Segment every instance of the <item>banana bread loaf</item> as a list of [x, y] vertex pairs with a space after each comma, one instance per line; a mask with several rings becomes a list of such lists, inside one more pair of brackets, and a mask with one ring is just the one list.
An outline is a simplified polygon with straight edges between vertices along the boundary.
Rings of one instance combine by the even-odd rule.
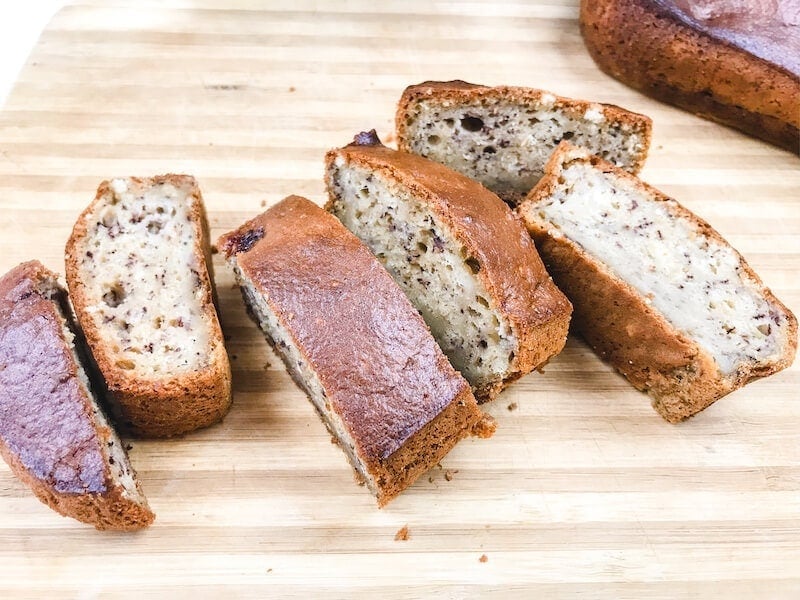
[[602, 70], [626, 84], [650, 96], [743, 131], [796, 153], [800, 153], [800, 10], [795, 0], [760, 1], [750, 0], [582, 0], [580, 17], [582, 34], [589, 52]]

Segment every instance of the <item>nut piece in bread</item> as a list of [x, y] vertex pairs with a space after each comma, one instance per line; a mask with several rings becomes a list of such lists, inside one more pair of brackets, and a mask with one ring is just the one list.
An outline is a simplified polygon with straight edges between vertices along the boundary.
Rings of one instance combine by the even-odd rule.
[[92, 525], [101, 530], [134, 530], [148, 526], [155, 518], [140, 488], [124, 447], [106, 418], [94, 394], [84, 366], [85, 356], [72, 322], [65, 291], [57, 282], [57, 276], [35, 260], [19, 265], [0, 279], [0, 452], [16, 476], [29, 487], [40, 500], [59, 513]]
[[692, 0], [582, 0], [580, 18], [582, 35], [590, 54], [601, 69], [622, 82], [652, 97], [678, 106], [700, 116], [730, 126], [796, 153], [800, 153], [800, 25], [796, 2], [766, 2], [717, 0], [713, 2]]
[[358, 134], [354, 143], [326, 155], [327, 210], [334, 214], [374, 252], [423, 316], [446, 355], [471, 384], [480, 403], [493, 398], [509, 383], [542, 365], [561, 351], [565, 343], [571, 311], [570, 303], [554, 285], [522, 224], [505, 203], [478, 183], [437, 163], [412, 154], [395, 151], [383, 146], [373, 132]]
[[108, 387], [120, 425], [141, 436], [163, 437], [181, 434], [219, 422], [231, 403], [231, 373], [214, 302], [207, 220], [200, 191], [193, 177], [182, 175], [168, 175], [151, 178], [115, 179], [101, 183], [95, 199], [79, 218], [66, 247], [66, 277], [77, 317]]
[[291, 376], [306, 393], [319, 414], [381, 507], [441, 460], [456, 443], [479, 426], [482, 415], [466, 381], [451, 367], [416, 310], [366, 247], [329, 214], [303, 197], [291, 196], [219, 240], [218, 245], [233, 268], [249, 311], [285, 364]]
[[445, 165], [480, 182], [507, 202], [515, 204], [522, 200], [543, 174], [544, 165], [561, 139], [568, 139], [634, 174], [640, 170], [646, 158], [651, 136], [651, 122], [648, 117], [611, 105], [564, 98], [542, 90], [508, 86], [490, 87], [458, 81], [429, 82], [406, 87], [398, 106], [396, 116], [398, 147], [402, 151], [415, 153]]
[[659, 414], [674, 423], [697, 413], [721, 397], [755, 379], [774, 373], [791, 365], [797, 346], [797, 321], [791, 312], [767, 289], [745, 261], [713, 228], [675, 201], [632, 176], [584, 150], [563, 142], [550, 160], [544, 177], [518, 209], [555, 280], [575, 305], [574, 325], [601, 357], [626, 376], [635, 387], [649, 393]]

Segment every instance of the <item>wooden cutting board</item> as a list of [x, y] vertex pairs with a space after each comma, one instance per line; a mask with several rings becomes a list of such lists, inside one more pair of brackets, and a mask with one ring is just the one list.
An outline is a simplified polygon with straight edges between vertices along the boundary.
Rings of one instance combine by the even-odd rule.
[[[100, 533], [47, 510], [0, 464], [0, 597], [112, 598], [160, 593], [167, 597], [271, 597], [420, 598], [425, 597], [800, 598], [800, 368], [796, 367], [732, 394], [687, 423], [669, 426], [651, 409], [649, 401], [593, 355], [583, 342], [574, 338], [544, 372], [523, 378], [488, 408], [500, 424], [494, 439], [463, 441], [442, 463], [382, 511], [355, 482], [346, 460], [244, 311], [230, 272], [216, 257], [221, 314], [234, 370], [235, 404], [223, 424], [173, 441], [132, 441], [131, 457], [158, 519], [151, 529], [134, 535]], [[615, 103], [653, 117], [654, 143], [643, 177], [707, 219], [745, 255], [775, 293], [797, 312], [800, 307], [800, 164], [797, 157], [639, 95], [599, 72], [584, 50], [578, 30], [576, 0], [521, 2], [363, 0], [278, 2], [190, 0], [112, 2], [84, 2], [60, 11], [41, 37], [0, 117], [0, 272], [34, 257], [63, 272], [63, 247], [72, 226], [104, 177], [192, 172], [202, 185], [215, 238], [292, 192], [323, 202], [322, 157], [327, 148], [347, 143], [356, 131], [372, 128], [391, 141], [395, 103], [405, 86], [429, 78], [544, 87], [559, 94]], [[407, 524], [410, 539], [395, 542], [395, 533]]]

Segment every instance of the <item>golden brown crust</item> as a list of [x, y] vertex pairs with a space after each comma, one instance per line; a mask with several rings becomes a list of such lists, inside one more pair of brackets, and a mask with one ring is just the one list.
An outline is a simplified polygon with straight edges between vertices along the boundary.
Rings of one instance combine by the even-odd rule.
[[380, 465], [379, 480], [384, 481], [377, 499], [380, 507], [385, 506], [388, 502], [413, 483], [418, 477], [438, 464], [461, 439], [473, 434], [473, 430], [481, 421], [481, 413], [470, 389], [467, 384], [455, 399], [439, 414], [420, 429], [418, 433]]
[[502, 379], [475, 391], [479, 401], [491, 400], [508, 384], [542, 365], [564, 348], [572, 308], [568, 300], [553, 283], [524, 227], [505, 203], [478, 183], [437, 163], [412, 154], [389, 149], [377, 142], [369, 145], [350, 145], [327, 153], [326, 162], [328, 169], [339, 156], [355, 165], [383, 174], [406, 188], [433, 212], [478, 263], [479, 271], [477, 275], [501, 312], [507, 318], [518, 341], [518, 349], [509, 369]]
[[673, 200], [634, 176], [563, 141], [549, 161], [543, 178], [518, 209], [557, 284], [574, 303], [574, 328], [582, 334], [599, 355], [617, 369], [638, 389], [649, 393], [658, 412], [668, 421], [677, 422], [696, 414], [721, 397], [755, 379], [777, 372], [791, 364], [797, 347], [797, 322], [793, 315], [771, 292], [737, 252], [741, 269], [761, 290], [768, 302], [788, 318], [791, 344], [779, 361], [766, 365], [757, 365], [739, 369], [733, 378], [726, 378], [719, 371], [713, 358], [696, 344], [678, 331], [630, 285], [612, 273], [601, 263], [563, 235], [555, 235], [534, 216], [537, 204], [554, 193], [562, 170], [573, 161], [583, 161], [628, 182], [633, 188], [657, 201], [669, 203], [671, 214], [694, 223], [701, 235], [728, 246], [724, 238], [707, 223]]
[[[467, 435], [482, 416], [467, 382], [450, 365], [416, 310], [369, 250], [334, 217], [306, 199], [292, 195], [219, 240], [218, 247], [256, 287], [284, 330], [288, 331], [305, 364], [311, 367], [325, 392], [326, 410], [334, 412], [347, 430], [357, 454], [375, 480], [379, 505], [383, 505], [437, 463], [458, 440]], [[297, 365], [287, 363], [287, 369], [301, 388], [307, 387]]]
[[179, 187], [191, 186], [192, 190], [191, 222], [195, 230], [195, 251], [197, 258], [197, 271], [203, 293], [202, 310], [209, 324], [212, 342], [208, 354], [209, 366], [201, 371], [155, 380], [138, 379], [134, 371], [119, 368], [100, 328], [87, 310], [89, 303], [81, 278], [79, 257], [83, 255], [82, 244], [87, 240], [87, 218], [111, 191], [109, 181], [102, 182], [93, 201], [78, 218], [66, 247], [66, 277], [76, 315], [114, 402], [119, 424], [134, 434], [145, 437], [168, 437], [182, 434], [217, 423], [226, 413], [231, 403], [231, 371], [215, 306], [214, 289], [210, 275], [211, 255], [207, 218], [199, 187], [192, 176], [168, 174], [151, 178], [130, 178], [130, 182], [140, 188], [166, 183]]
[[96, 419], [94, 402], [80, 380], [79, 367], [64, 336], [62, 318], [66, 306], [66, 292], [57, 286], [55, 275], [35, 260], [18, 266], [0, 279], [0, 414], [0, 453], [16, 476], [31, 489], [40, 500], [59, 513], [93, 525], [98, 529], [125, 530], [141, 529], [153, 522], [154, 516], [145, 501], [139, 502], [124, 497], [122, 486], [114, 481], [104, 449], [115, 442], [112, 431]]
[[499, 86], [493, 87], [470, 83], [459, 80], [452, 81], [428, 81], [409, 86], [404, 91], [398, 104], [395, 119], [398, 149], [405, 152], [411, 152], [407, 131], [407, 117], [413, 105], [423, 99], [435, 97], [439, 102], [457, 105], [465, 105], [488, 100], [492, 101], [503, 100], [525, 105], [538, 105], [546, 95], [553, 98], [553, 108], [575, 119], [581, 119], [588, 110], [599, 107], [608, 122], [617, 122], [642, 135], [642, 147], [632, 166], [632, 172], [638, 173], [644, 165], [652, 137], [652, 120], [645, 115], [626, 110], [616, 105], [593, 102], [559, 96], [544, 90], [514, 86]]
[[[733, 42], [734, 38], [687, 20], [673, 3], [648, 0], [582, 0], [581, 5], [581, 30], [588, 50], [600, 68], [610, 75], [646, 94], [758, 137], [796, 153], [800, 153], [800, 74], [751, 53]], [[785, 29], [789, 35], [797, 27]]]

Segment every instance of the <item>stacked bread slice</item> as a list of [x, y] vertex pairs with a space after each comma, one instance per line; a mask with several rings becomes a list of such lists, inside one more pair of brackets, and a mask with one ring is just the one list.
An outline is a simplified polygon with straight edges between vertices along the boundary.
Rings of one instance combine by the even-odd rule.
[[398, 149], [431, 159], [480, 182], [513, 206], [521, 201], [542, 176], [550, 155], [561, 140], [570, 140], [628, 171], [636, 173], [641, 169], [647, 156], [651, 135], [651, 120], [646, 116], [612, 105], [567, 98], [539, 89], [509, 86], [488, 87], [459, 81], [439, 82], [430, 81], [407, 87], [399, 102], [396, 115]]
[[575, 305], [575, 326], [599, 354], [630, 380], [635, 387], [649, 393], [658, 412], [669, 421], [681, 421], [750, 381], [776, 372], [792, 364], [797, 345], [797, 323], [795, 317], [765, 286], [743, 258], [711, 226], [672, 199], [629, 174], [582, 149], [563, 141], [546, 166], [546, 175], [518, 209], [557, 283]]
[[354, 143], [328, 153], [326, 160], [326, 180], [329, 196], [328, 208], [371, 249], [420, 311], [452, 363], [470, 382], [480, 402], [493, 399], [505, 386], [534, 369], [540, 368], [564, 347], [572, 306], [550, 279], [527, 233], [506, 204], [478, 183], [431, 160], [384, 147], [373, 132], [357, 135]]
[[89, 379], [90, 361], [80, 345], [80, 334], [72, 320], [65, 290], [57, 283], [57, 276], [36, 261], [20, 264], [0, 279], [0, 453], [18, 478], [31, 488], [37, 498], [61, 514], [94, 525], [97, 529], [132, 530], [150, 525], [154, 517], [136, 479], [125, 449], [104, 413], [98, 391]]
[[286, 365], [288, 371], [307, 395], [357, 473], [377, 499], [382, 506], [439, 462], [458, 440], [470, 434], [482, 418], [468, 384], [450, 365], [416, 310], [369, 250], [335, 218], [305, 198], [291, 196], [221, 238], [218, 245], [232, 266], [249, 312]]
[[231, 372], [215, 307], [210, 268], [210, 245], [206, 215], [200, 191], [193, 177], [182, 175], [167, 175], [162, 177], [117, 179], [102, 183], [94, 200], [77, 221], [66, 248], [66, 274], [77, 316], [113, 399], [113, 409], [130, 432], [149, 437], [167, 437], [181, 434], [218, 422], [227, 411], [231, 401]]

